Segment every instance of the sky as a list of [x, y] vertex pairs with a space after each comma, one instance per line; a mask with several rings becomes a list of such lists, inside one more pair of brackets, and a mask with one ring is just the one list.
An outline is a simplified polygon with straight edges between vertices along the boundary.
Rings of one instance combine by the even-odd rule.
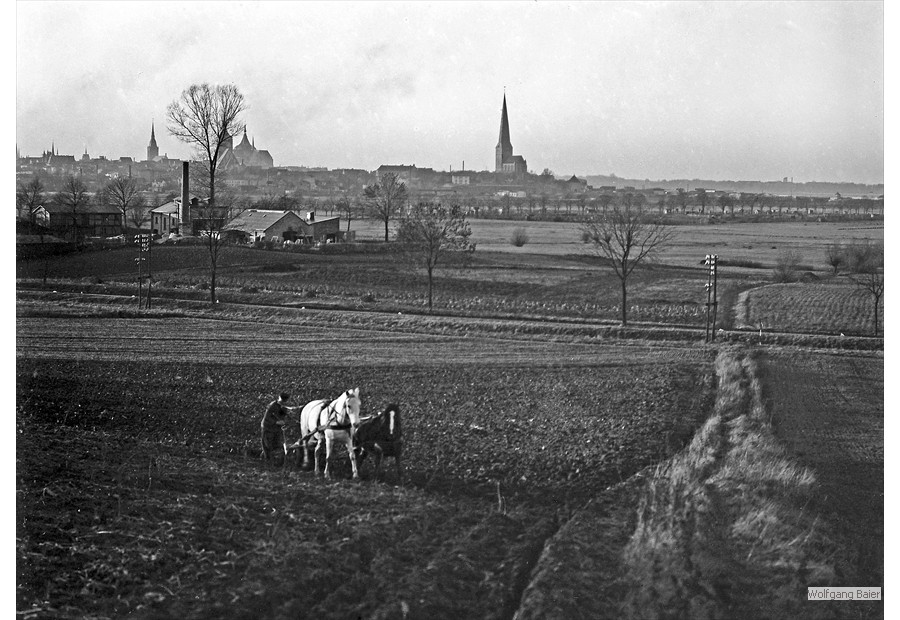
[[38, 155], [53, 144], [60, 154], [144, 158], [153, 122], [161, 154], [186, 159], [192, 151], [167, 133], [165, 108], [193, 83], [234, 83], [246, 97], [248, 136], [273, 156], [275, 164], [375, 169], [382, 164], [410, 164], [442, 170], [493, 170], [502, 101], [506, 94], [513, 148], [536, 174], [549, 167], [557, 176], [606, 174], [635, 179], [779, 180], [884, 183], [884, 5], [879, 2], [334, 2], [17, 2], [16, 7], [16, 144], [21, 155]]

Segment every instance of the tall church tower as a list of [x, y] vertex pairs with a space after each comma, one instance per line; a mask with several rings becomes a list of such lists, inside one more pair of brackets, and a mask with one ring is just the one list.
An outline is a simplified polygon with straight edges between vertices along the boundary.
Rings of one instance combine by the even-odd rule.
[[504, 162], [512, 157], [513, 153], [513, 149], [510, 138], [506, 98], [504, 93], [502, 108], [500, 128], [499, 141], [496, 147], [495, 152], [496, 156], [495, 161], [495, 172], [502, 172]]
[[151, 125], [151, 135], [150, 142], [147, 148], [147, 160], [151, 161], [159, 155], [159, 149], [155, 137], [155, 127], [153, 123]]

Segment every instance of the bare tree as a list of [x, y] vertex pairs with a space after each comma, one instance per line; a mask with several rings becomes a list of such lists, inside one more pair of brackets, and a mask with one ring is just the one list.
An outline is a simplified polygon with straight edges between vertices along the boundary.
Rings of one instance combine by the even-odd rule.
[[28, 220], [32, 226], [30, 233], [37, 232], [40, 242], [40, 250], [33, 249], [23, 246], [21, 254], [18, 245], [16, 250], [17, 258], [21, 256], [28, 266], [30, 259], [43, 256], [43, 283], [46, 284], [49, 267], [48, 253], [45, 246], [45, 226], [35, 227], [37, 210], [44, 205], [44, 187], [40, 177], [35, 177], [27, 183], [19, 183], [17, 187], [16, 196], [17, 216]]
[[128, 177], [118, 177], [113, 179], [104, 187], [105, 198], [121, 212], [121, 230], [124, 235], [127, 229], [127, 222], [135, 220], [132, 216], [137, 209], [143, 214], [139, 219], [143, 224], [144, 204], [144, 200], [138, 190], [135, 179]]
[[356, 205], [345, 195], [341, 195], [334, 203], [338, 213], [346, 216], [347, 222], [347, 230], [349, 233], [351, 221], [356, 211]]
[[243, 96], [235, 85], [229, 84], [212, 86], [205, 83], [200, 85], [193, 85], [182, 92], [180, 99], [172, 102], [167, 108], [168, 129], [171, 135], [194, 147], [208, 171], [209, 205], [215, 209], [216, 176], [220, 158], [224, 152], [224, 144], [245, 128], [238, 116], [246, 109]]
[[[745, 213], [745, 206], [750, 213], [753, 213], [753, 208], [760, 198], [760, 195], [755, 193], [750, 193], [740, 192], [739, 199], [741, 213]], [[734, 205], [732, 205], [731, 215], [734, 216]]]
[[128, 221], [134, 228], [139, 229], [150, 220], [150, 207], [142, 202], [131, 207], [128, 212]]
[[798, 251], [794, 250], [786, 250], [779, 255], [776, 261], [776, 265], [773, 271], [773, 278], [776, 283], [789, 283], [797, 280], [797, 272], [799, 269], [802, 257]]
[[582, 224], [583, 238], [592, 243], [596, 254], [607, 260], [609, 266], [613, 269], [621, 284], [621, 310], [622, 326], [627, 325], [627, 280], [637, 266], [653, 258], [657, 252], [670, 242], [674, 234], [671, 228], [659, 222], [646, 218], [631, 208], [616, 208], [610, 211], [594, 215]]
[[844, 258], [844, 266], [854, 273], [868, 273], [874, 268], [883, 265], [883, 246], [871, 243], [869, 239], [865, 239], [860, 241], [855, 241], [847, 245], [844, 249], [843, 260]]
[[193, 85], [183, 91], [180, 98], [170, 104], [167, 109], [168, 130], [173, 136], [194, 147], [205, 172], [201, 186], [208, 191], [208, 198], [198, 220], [200, 233], [205, 239], [210, 259], [210, 301], [216, 303], [216, 268], [219, 254], [224, 245], [224, 237], [220, 232], [227, 219], [228, 206], [220, 207], [217, 203], [217, 173], [221, 157], [225, 151], [225, 144], [245, 127], [238, 117], [246, 108], [243, 96], [236, 86], [230, 84], [213, 86], [205, 84]]
[[878, 336], [879, 330], [878, 310], [884, 293], [884, 250], [883, 245], [865, 243], [865, 258], [857, 261], [854, 267], [855, 274], [853, 278], [860, 292], [872, 299], [873, 307], [874, 335]]
[[840, 242], [836, 242], [827, 246], [825, 252], [826, 263], [832, 268], [832, 275], [837, 275], [841, 267], [845, 265], [846, 255], [845, 249]]
[[28, 219], [31, 224], [35, 224], [36, 211], [43, 205], [44, 199], [44, 187], [43, 183], [39, 177], [35, 177], [27, 183], [20, 183], [17, 185], [16, 198], [16, 203], [18, 215]]
[[735, 201], [730, 195], [726, 193], [719, 196], [717, 200], [721, 215], [726, 215], [730, 207], [731, 210], [731, 215], [734, 216], [734, 205]]
[[433, 274], [438, 263], [445, 253], [452, 251], [474, 251], [476, 245], [470, 241], [471, 229], [464, 211], [460, 206], [454, 205], [448, 208], [439, 204], [419, 203], [401, 223], [397, 235], [398, 242], [402, 244], [408, 258], [417, 265], [425, 266], [428, 282], [428, 309], [430, 314], [433, 307]]
[[708, 200], [708, 196], [705, 189], [697, 190], [697, 198], [700, 204], [701, 209], [700, 212], [701, 214], [705, 214], [705, 212]]
[[686, 213], [687, 207], [687, 202], [688, 198], [687, 194], [683, 188], [678, 188], [676, 191], [676, 198], [678, 207], [681, 213]]
[[657, 210], [659, 215], [663, 215], [666, 211], [667, 199], [667, 195], [662, 195], [657, 202]]
[[364, 188], [364, 196], [368, 201], [370, 211], [375, 218], [384, 222], [385, 232], [385, 242], [389, 241], [389, 221], [399, 210], [407, 199], [408, 193], [405, 184], [401, 182], [398, 175], [389, 172], [382, 175], [379, 183]]
[[76, 244], [79, 244], [81, 240], [80, 229], [80, 210], [90, 202], [90, 198], [84, 185], [80, 180], [71, 175], [66, 177], [63, 183], [63, 189], [55, 194], [53, 199], [56, 204], [66, 208], [71, 219], [71, 225], [72, 237]]
[[614, 199], [612, 195], [608, 194], [604, 194], [599, 197], [599, 203], [604, 213], [607, 212]]
[[646, 204], [647, 200], [645, 195], [640, 193], [636, 193], [633, 197], [633, 203], [634, 207], [638, 210], [638, 213], [642, 213]]

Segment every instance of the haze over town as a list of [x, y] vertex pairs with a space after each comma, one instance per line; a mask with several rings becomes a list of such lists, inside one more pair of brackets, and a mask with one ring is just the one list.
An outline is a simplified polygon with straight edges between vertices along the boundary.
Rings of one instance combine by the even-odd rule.
[[142, 157], [154, 122], [161, 154], [186, 159], [191, 151], [165, 132], [165, 107], [193, 82], [235, 83], [246, 96], [248, 134], [272, 154], [276, 166], [297, 165], [374, 170], [381, 164], [410, 164], [438, 169], [492, 170], [501, 102], [506, 89], [512, 143], [535, 173], [547, 168], [561, 175], [615, 174], [622, 178], [838, 181], [875, 184], [884, 182], [884, 8], [881, 2], [637, 3], [398, 3], [38, 2], [17, 4], [16, 143], [22, 155], [38, 155], [54, 144], [58, 153]]

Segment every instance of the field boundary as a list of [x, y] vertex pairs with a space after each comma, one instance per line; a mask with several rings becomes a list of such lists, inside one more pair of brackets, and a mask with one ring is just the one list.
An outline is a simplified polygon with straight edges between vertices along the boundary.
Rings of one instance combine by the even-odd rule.
[[731, 346], [720, 352], [716, 365], [719, 384], [715, 412], [684, 451], [658, 466], [644, 489], [637, 515], [637, 524], [623, 555], [627, 594], [621, 608], [621, 617], [821, 617], [822, 609], [804, 603], [808, 585], [834, 585], [843, 567], [837, 565], [838, 548], [826, 526], [807, 508], [819, 488], [812, 472], [795, 464], [775, 438], [763, 398], [755, 355]]
[[[593, 342], [607, 340], [658, 342], [691, 342], [704, 347], [704, 329], [640, 324], [622, 325], [527, 318], [499, 318], [460, 316], [441, 314], [398, 313], [310, 304], [302, 307], [297, 306], [221, 303], [212, 308], [207, 301], [160, 299], [153, 310], [139, 310], [134, 307], [135, 301], [127, 296], [94, 295], [87, 293], [17, 290], [17, 316], [73, 316], [135, 318], [155, 318], [188, 317], [227, 320], [260, 321], [304, 326], [314, 319], [320, 323], [340, 323], [342, 327], [463, 336], [481, 335], [506, 338], [529, 339], [551, 337], [570, 342]], [[836, 336], [798, 333], [758, 332], [751, 330], [718, 330], [715, 338], [721, 343], [742, 343], [754, 345], [784, 345], [830, 349], [855, 350], [884, 350], [884, 338], [860, 336]]]
[[652, 467], [648, 467], [627, 479], [607, 489], [580, 509], [547, 541], [524, 590], [513, 620], [540, 620], [546, 618], [618, 618], [622, 587], [622, 552], [635, 525], [636, 508], [646, 479], [652, 472]]

